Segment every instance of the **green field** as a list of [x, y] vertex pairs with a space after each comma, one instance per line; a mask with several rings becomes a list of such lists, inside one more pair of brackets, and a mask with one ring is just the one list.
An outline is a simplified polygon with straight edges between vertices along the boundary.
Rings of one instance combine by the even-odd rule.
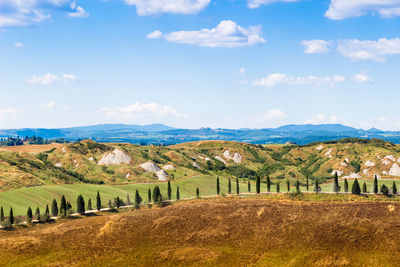
[[[147, 197], [148, 189], [152, 189], [157, 185], [160, 187], [162, 195], [166, 198], [167, 194], [167, 183], [161, 183], [138, 184], [114, 185], [98, 185], [84, 184], [54, 185], [25, 188], [0, 193], [0, 204], [4, 209], [7, 216], [10, 207], [12, 206], [16, 215], [25, 215], [26, 211], [29, 206], [35, 209], [39, 206], [43, 211], [47, 203], [50, 206], [53, 199], [59, 200], [63, 194], [69, 202], [70, 201], [75, 210], [77, 195], [82, 194], [85, 200], [92, 199], [92, 205], [94, 208], [96, 192], [100, 192], [103, 206], [107, 206], [108, 202], [118, 196], [125, 201], [128, 193], [132, 202], [137, 188], [144, 201], [147, 202]], [[172, 188], [172, 199], [175, 199], [176, 193], [176, 187], [179, 186], [181, 199], [196, 196], [196, 188], [199, 187], [200, 192], [200, 196], [209, 196], [216, 195], [216, 177], [203, 175], [194, 177], [188, 179], [171, 182]], [[221, 194], [228, 194], [228, 179], [220, 177], [220, 182]], [[391, 189], [394, 180], [400, 188], [400, 180], [387, 179], [379, 180], [379, 189], [382, 184], [386, 184]], [[359, 179], [361, 187], [364, 182], [367, 184], [368, 192], [372, 192], [373, 179]], [[332, 183], [321, 184], [322, 192], [332, 192]], [[240, 192], [248, 192], [247, 185], [247, 181], [240, 179]], [[280, 192], [287, 192], [286, 182], [280, 182]], [[261, 192], [267, 192], [267, 187], [264, 180], [261, 186]], [[232, 178], [232, 193], [236, 193], [236, 182]], [[253, 180], [251, 183], [251, 192], [255, 192], [255, 184]], [[276, 184], [271, 185], [271, 192], [276, 192]], [[351, 191], [353, 180], [349, 180], [349, 191]], [[344, 189], [343, 181], [340, 181], [341, 193]], [[295, 186], [291, 183], [290, 192], [295, 191]], [[300, 191], [305, 192], [307, 187], [302, 186]], [[312, 193], [313, 187], [310, 183], [310, 190]]]
[[[38, 205], [42, 211], [48, 203], [49, 207], [54, 197], [58, 202], [63, 194], [69, 202], [70, 201], [74, 209], [76, 209], [76, 200], [78, 195], [82, 194], [86, 202], [90, 198], [92, 201], [92, 207], [95, 207], [95, 199], [97, 191], [100, 191], [103, 206], [107, 206], [108, 202], [118, 196], [125, 201], [128, 192], [133, 203], [135, 190], [138, 189], [143, 200], [147, 202], [148, 188], [152, 189], [157, 185], [160, 187], [162, 195], [166, 198], [167, 194], [167, 183], [150, 183], [148, 184], [107, 185], [74, 184], [66, 185], [54, 185], [24, 188], [0, 193], [0, 207], [2, 205], [7, 216], [10, 206], [12, 206], [16, 215], [25, 215], [26, 211], [29, 206], [35, 209]], [[172, 199], [175, 199], [176, 193], [176, 187], [179, 186], [181, 198], [196, 197], [196, 188], [199, 187], [200, 192], [200, 196], [216, 195], [216, 177], [208, 176], [197, 176], [188, 179], [175, 182], [171, 181], [172, 193]], [[225, 178], [220, 178], [220, 183], [221, 193], [228, 193], [228, 180]], [[240, 179], [240, 192], [247, 192], [247, 182]], [[236, 182], [232, 179], [232, 192], [236, 192]], [[255, 187], [253, 183], [251, 188], [254, 193]]]

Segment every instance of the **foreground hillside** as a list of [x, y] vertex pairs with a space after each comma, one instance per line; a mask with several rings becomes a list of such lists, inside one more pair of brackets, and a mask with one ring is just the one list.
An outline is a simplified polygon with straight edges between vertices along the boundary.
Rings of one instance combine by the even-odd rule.
[[165, 208], [142, 209], [123, 213], [89, 217], [84, 219], [67, 220], [57, 223], [0, 232], [0, 261], [6, 266], [100, 266], [125, 266], [129, 265], [142, 266], [214, 266], [218, 265], [233, 266], [343, 266], [400, 266], [400, 207], [399, 203], [379, 202], [306, 202], [283, 200], [251, 199], [229, 198], [209, 201], [201, 200], [178, 203]]
[[320, 182], [324, 182], [333, 177], [335, 171], [341, 178], [372, 178], [375, 174], [383, 178], [394, 178], [400, 176], [400, 146], [379, 140], [345, 139], [344, 140], [313, 144], [305, 146], [289, 145], [254, 145], [243, 143], [220, 141], [205, 141], [188, 143], [166, 147], [150, 146], [140, 146], [129, 144], [103, 144], [88, 140], [70, 144], [51, 145], [45, 146], [46, 150], [42, 150], [37, 146], [22, 146], [10, 149], [4, 148], [0, 152], [0, 184], [1, 192], [22, 187], [55, 184], [74, 184], [78, 183], [93, 184], [108, 184], [139, 183], [171, 180], [175, 181], [184, 180], [199, 175], [229, 177], [236, 177], [246, 179], [264, 178], [270, 176], [273, 183], [299, 180], [304, 185], [307, 175], [312, 181], [318, 178]]

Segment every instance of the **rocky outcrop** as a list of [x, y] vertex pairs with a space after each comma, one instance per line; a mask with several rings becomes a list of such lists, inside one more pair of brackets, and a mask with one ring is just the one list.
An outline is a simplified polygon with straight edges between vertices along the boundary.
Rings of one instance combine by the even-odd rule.
[[62, 163], [59, 162], [55, 164], [55, 167], [61, 168], [62, 167]]
[[322, 145], [321, 145], [317, 147], [316, 150], [321, 150], [325, 147]]
[[238, 153], [234, 153], [234, 154], [232, 157], [230, 152], [231, 151], [227, 150], [225, 151], [224, 151], [223, 155], [226, 159], [231, 160], [232, 160], [236, 163], [238, 163], [238, 164], [242, 162], [242, 156]]
[[94, 157], [92, 156], [87, 159], [90, 161], [94, 161]]
[[149, 161], [149, 162], [144, 163], [139, 166], [148, 172], [153, 172], [155, 173], [161, 170], [161, 169], [158, 165], [153, 162]]
[[129, 164], [131, 160], [131, 156], [121, 150], [117, 149], [114, 150], [114, 151], [110, 153], [106, 153], [100, 160], [98, 164], [101, 165], [112, 165]]
[[376, 164], [372, 161], [368, 160], [369, 161], [365, 162], [364, 166], [369, 167], [374, 167], [375, 165]]
[[392, 176], [400, 176], [400, 168], [398, 164], [396, 163], [394, 163], [391, 168], [389, 172], [389, 175]]
[[148, 172], [152, 172], [156, 174], [158, 178], [158, 180], [163, 181], [167, 181], [168, 177], [168, 174], [163, 170], [156, 164], [153, 162], [149, 161], [149, 162], [144, 163], [139, 166]]
[[167, 171], [168, 170], [174, 170], [175, 169], [173, 165], [169, 164], [164, 166], [163, 165], [162, 169]]
[[193, 162], [193, 165], [194, 167], [199, 169], [200, 168], [202, 167], [196, 162]]
[[227, 163], [223, 158], [219, 156], [215, 156], [215, 160], [216, 159], [224, 163], [225, 165]]

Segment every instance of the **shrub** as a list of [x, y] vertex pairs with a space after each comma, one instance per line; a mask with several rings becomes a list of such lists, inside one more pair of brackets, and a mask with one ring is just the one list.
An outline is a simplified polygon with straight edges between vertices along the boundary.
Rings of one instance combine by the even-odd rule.
[[152, 195], [154, 204], [155, 203], [157, 203], [157, 201], [160, 195], [161, 195], [159, 187], [156, 185], [153, 190], [153, 194]]
[[1, 228], [3, 230], [8, 230], [12, 229], [12, 224], [8, 221], [10, 220], [4, 220], [0, 222]]
[[388, 188], [384, 183], [381, 187], [380, 191], [383, 195], [388, 196], [389, 194], [389, 189]]
[[357, 179], [355, 179], [352, 186], [352, 194], [359, 195], [360, 195], [361, 191], [361, 189], [359, 183]]

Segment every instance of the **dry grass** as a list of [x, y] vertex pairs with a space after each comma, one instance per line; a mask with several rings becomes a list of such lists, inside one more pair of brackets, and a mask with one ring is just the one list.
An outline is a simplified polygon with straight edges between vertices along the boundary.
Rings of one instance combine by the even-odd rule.
[[323, 203], [280, 200], [226, 198], [217, 200], [183, 202], [164, 208], [142, 209], [137, 211], [71, 220], [66, 220], [58, 223], [28, 227], [8, 232], [0, 232], [0, 263], [9, 266], [132, 266], [319, 266], [400, 266], [400, 203], [380, 202], [354, 202], [350, 203], [332, 202]]
[[47, 144], [45, 145], [28, 145], [16, 146], [0, 147], [0, 151], [17, 152], [34, 153], [38, 153], [43, 152], [62, 146], [62, 144]]

